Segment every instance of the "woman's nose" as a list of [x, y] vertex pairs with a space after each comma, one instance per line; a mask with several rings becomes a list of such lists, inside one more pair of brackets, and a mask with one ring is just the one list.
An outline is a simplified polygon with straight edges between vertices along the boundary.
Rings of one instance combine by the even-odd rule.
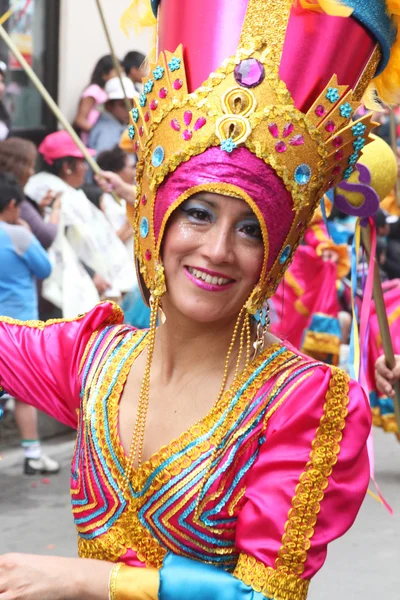
[[207, 239], [205, 245], [205, 252], [210, 260], [215, 264], [220, 264], [228, 262], [231, 262], [234, 254], [233, 249], [233, 242], [230, 230], [222, 225], [215, 224], [207, 233]]

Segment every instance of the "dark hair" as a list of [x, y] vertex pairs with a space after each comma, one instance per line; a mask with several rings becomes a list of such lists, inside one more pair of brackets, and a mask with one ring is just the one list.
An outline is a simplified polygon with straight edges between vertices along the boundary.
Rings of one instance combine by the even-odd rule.
[[126, 73], [129, 74], [131, 68], [139, 69], [145, 60], [145, 55], [140, 52], [136, 51], [129, 51], [125, 56], [122, 62], [123, 67]]
[[94, 69], [92, 74], [90, 84], [96, 84], [102, 88], [104, 88], [105, 84], [103, 77], [108, 74], [111, 70], [115, 68], [113, 60], [111, 55], [105, 55], [98, 61]]
[[92, 203], [98, 208], [101, 209], [100, 206], [100, 200], [103, 194], [102, 190], [95, 184], [86, 184], [82, 186], [82, 190], [90, 201]]
[[43, 170], [59, 177], [62, 171], [64, 163], [74, 172], [76, 168], [76, 157], [67, 156], [54, 160], [53, 164], [49, 164], [43, 160]]
[[3, 212], [5, 210], [12, 200], [15, 200], [16, 204], [20, 204], [24, 199], [24, 193], [22, 188], [19, 184], [17, 180], [14, 175], [7, 173], [0, 173], [0, 212]]
[[16, 137], [10, 137], [0, 143], [0, 171], [13, 174], [16, 178], [20, 185], [24, 185], [27, 179], [29, 167], [35, 163], [37, 155], [36, 147], [31, 141]]
[[126, 162], [127, 154], [117, 145], [110, 150], [107, 150], [100, 153], [97, 158], [97, 162], [99, 166], [102, 170], [107, 171], [118, 172], [124, 169]]
[[378, 208], [377, 212], [374, 218], [376, 227], [379, 228], [384, 227], [387, 223], [387, 214], [383, 209], [379, 208]]

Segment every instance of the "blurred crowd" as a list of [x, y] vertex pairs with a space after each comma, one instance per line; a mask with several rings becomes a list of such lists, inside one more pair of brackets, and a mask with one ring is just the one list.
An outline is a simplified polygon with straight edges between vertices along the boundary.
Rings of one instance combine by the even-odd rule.
[[[148, 326], [149, 311], [142, 300], [137, 282], [133, 256], [133, 231], [127, 217], [126, 200], [118, 204], [112, 195], [99, 186], [81, 151], [67, 132], [60, 130], [45, 137], [38, 148], [30, 141], [12, 135], [10, 119], [3, 101], [7, 74], [5, 64], [0, 62], [0, 315], [26, 322], [59, 318], [73, 318], [89, 309], [102, 299], [112, 299], [124, 308], [127, 322], [137, 327]], [[132, 188], [135, 181], [136, 157], [127, 134], [128, 116], [127, 103], [140, 93], [145, 57], [139, 51], [128, 52], [121, 63], [122, 77], [118, 75], [111, 55], [103, 56], [95, 66], [89, 82], [78, 101], [73, 126], [103, 171], [117, 174], [121, 181]], [[58, 472], [58, 463], [41, 452], [36, 410], [5, 395], [1, 400], [0, 410], [13, 410], [25, 455], [24, 472], [29, 474]]]

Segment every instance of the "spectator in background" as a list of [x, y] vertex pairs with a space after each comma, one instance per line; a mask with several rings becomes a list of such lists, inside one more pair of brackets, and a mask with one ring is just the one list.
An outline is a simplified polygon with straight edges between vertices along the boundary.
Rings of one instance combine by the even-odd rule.
[[[111, 150], [102, 152], [96, 159], [105, 176], [113, 176], [114, 180], [132, 190], [134, 189], [136, 157], [135, 153], [126, 153], [118, 145]], [[121, 205], [117, 204], [109, 191], [104, 188], [101, 203], [103, 211], [119, 237], [125, 243], [132, 261], [134, 262], [133, 229], [127, 218], [127, 203], [133, 204], [133, 197], [129, 197], [126, 201], [121, 198]], [[143, 301], [136, 277], [132, 280], [132, 286], [123, 299], [122, 306], [125, 316], [125, 322], [130, 324], [139, 329], [149, 328], [150, 311]]]
[[97, 121], [101, 114], [100, 108], [107, 101], [107, 95], [104, 89], [107, 81], [117, 75], [111, 55], [104, 55], [97, 63], [92, 74], [89, 86], [84, 91], [81, 96], [76, 117], [74, 122], [76, 127], [80, 133], [81, 137], [86, 145], [88, 141], [88, 136], [90, 131]]
[[[102, 197], [102, 209], [111, 225], [118, 236], [125, 244], [131, 256], [133, 257], [133, 230], [127, 219], [126, 201], [122, 199], [119, 206], [110, 193], [104, 193]], [[133, 186], [135, 179], [135, 171], [136, 159], [135, 155], [124, 152], [118, 145], [112, 149], [103, 152], [98, 155], [97, 160], [99, 167], [104, 171], [110, 171], [118, 174], [123, 181], [129, 185]]]
[[109, 150], [119, 143], [122, 134], [129, 122], [129, 115], [125, 101], [125, 94], [129, 101], [137, 94], [131, 80], [127, 77], [122, 78], [122, 85], [118, 76], [108, 80], [105, 87], [105, 91], [107, 95], [107, 100], [105, 104], [105, 109], [90, 132], [88, 140], [88, 146], [96, 151], [97, 154], [105, 150]]
[[[56, 237], [60, 216], [60, 199], [56, 197], [55, 193], [49, 189], [38, 204], [25, 195], [20, 207], [21, 218], [28, 224], [32, 232], [46, 250], [50, 247]], [[16, 137], [12, 137], [0, 143], [0, 172], [10, 173], [14, 175], [21, 187], [24, 188], [29, 179], [35, 172], [35, 166], [37, 158], [37, 151], [36, 147], [32, 142]], [[44, 214], [46, 210], [50, 212], [48, 219], [44, 220]]]
[[7, 109], [4, 103], [5, 91], [6, 93], [5, 79], [7, 71], [7, 65], [2, 61], [0, 61], [0, 141], [4, 140], [8, 137], [11, 126], [11, 119]]
[[[37, 320], [38, 316], [37, 290], [35, 278], [43, 279], [49, 276], [51, 272], [51, 264], [45, 251], [31, 232], [24, 226], [20, 224], [20, 208], [24, 198], [23, 190], [13, 175], [0, 172], [0, 315], [23, 321]], [[59, 471], [59, 464], [55, 461], [42, 453], [38, 434], [37, 415], [36, 409], [28, 405], [15, 401], [15, 417], [25, 455], [24, 468], [25, 474], [39, 474], [55, 473]]]
[[146, 75], [146, 70], [144, 66], [145, 55], [140, 52], [136, 51], [129, 51], [125, 56], [122, 62], [123, 67], [128, 78], [130, 78], [134, 85], [137, 92], [140, 93], [142, 92], [142, 80]]
[[132, 262], [125, 247], [116, 235], [102, 212], [91, 203], [81, 189], [88, 168], [80, 150], [66, 131], [57, 131], [47, 136], [38, 148], [44, 159], [45, 170], [32, 176], [25, 187], [25, 192], [35, 201], [39, 201], [49, 189], [61, 194], [61, 226], [54, 244], [50, 250], [54, 258], [55, 266], [51, 278], [46, 281], [46, 296], [59, 310], [66, 319], [91, 309], [104, 296], [118, 300], [132, 285], [133, 271]]

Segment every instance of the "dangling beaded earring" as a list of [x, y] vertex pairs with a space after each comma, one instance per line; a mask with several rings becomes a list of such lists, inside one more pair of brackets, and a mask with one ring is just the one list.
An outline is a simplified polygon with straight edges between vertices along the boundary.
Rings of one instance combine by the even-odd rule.
[[270, 307], [268, 301], [266, 301], [262, 309], [258, 311], [257, 316], [257, 322], [256, 339], [253, 345], [254, 350], [253, 359], [259, 354], [262, 353], [265, 347], [265, 337], [267, 332], [270, 325]]

